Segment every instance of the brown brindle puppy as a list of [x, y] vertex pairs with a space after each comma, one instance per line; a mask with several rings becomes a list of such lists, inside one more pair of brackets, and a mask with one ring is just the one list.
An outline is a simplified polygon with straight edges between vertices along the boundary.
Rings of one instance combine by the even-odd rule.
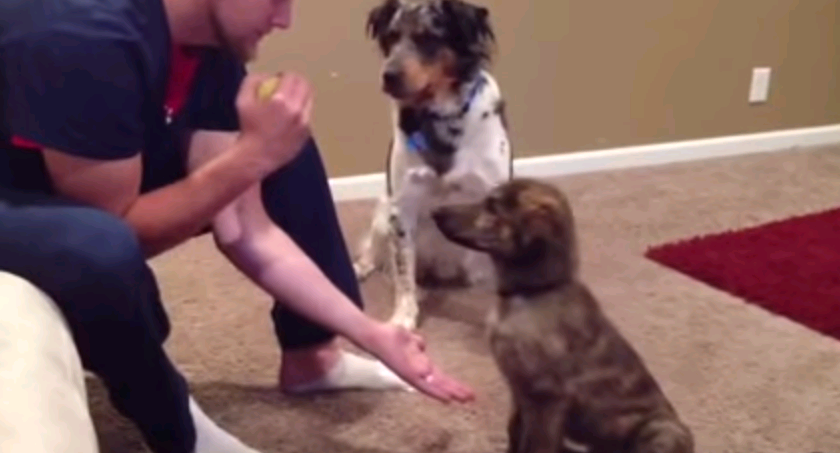
[[490, 254], [496, 269], [499, 300], [488, 318], [489, 341], [494, 357], [511, 391], [514, 406], [509, 425], [509, 453], [557, 453], [565, 450], [568, 441], [586, 446], [589, 451], [601, 453], [689, 453], [694, 451], [693, 437], [639, 356], [603, 313], [592, 293], [578, 277], [578, 254], [574, 219], [570, 205], [563, 193], [551, 185], [530, 179], [519, 178], [495, 188], [483, 202], [439, 208], [433, 215], [437, 226], [448, 239], [463, 246]]

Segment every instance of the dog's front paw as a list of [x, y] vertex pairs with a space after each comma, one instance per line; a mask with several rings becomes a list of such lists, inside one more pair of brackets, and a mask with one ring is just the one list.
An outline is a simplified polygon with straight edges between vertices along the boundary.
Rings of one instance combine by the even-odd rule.
[[369, 277], [376, 269], [375, 265], [371, 260], [360, 257], [353, 262], [354, 273], [359, 281], [363, 281]]
[[389, 324], [401, 327], [411, 331], [416, 330], [417, 326], [417, 321], [414, 317], [405, 315], [394, 315], [388, 322]]
[[422, 166], [414, 167], [407, 170], [407, 177], [409, 181], [413, 184], [426, 185], [437, 179], [437, 175], [435, 171], [431, 168], [427, 166], [423, 165]]
[[395, 310], [388, 323], [394, 325], [400, 326], [409, 330], [415, 330], [417, 327], [417, 319], [419, 315], [419, 311], [417, 298], [415, 295], [405, 294], [397, 297], [395, 306]]
[[470, 251], [466, 256], [464, 262], [464, 268], [468, 284], [475, 286], [489, 282], [492, 276], [491, 268], [489, 267], [487, 257], [481, 254]]

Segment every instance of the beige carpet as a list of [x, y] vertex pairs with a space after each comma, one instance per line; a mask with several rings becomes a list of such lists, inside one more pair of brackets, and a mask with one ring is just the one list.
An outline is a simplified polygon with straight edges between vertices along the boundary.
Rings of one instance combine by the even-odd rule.
[[[840, 343], [646, 260], [642, 255], [646, 246], [696, 234], [741, 227], [840, 205], [840, 148], [824, 148], [563, 178], [557, 181], [571, 196], [580, 226], [584, 275], [610, 315], [644, 357], [695, 434], [699, 453], [832, 453], [840, 451]], [[489, 299], [486, 289], [452, 295], [429, 306], [422, 330], [441, 366], [476, 387], [480, 399], [472, 405], [447, 407], [415, 394], [344, 394], [307, 399], [282, 397], [274, 389], [278, 354], [268, 315], [269, 300], [216, 254], [209, 239], [201, 238], [154, 261], [175, 329], [167, 346], [192, 383], [197, 398], [222, 425], [263, 452], [376, 453], [444, 452], [463, 453], [503, 452], [508, 397], [483, 343], [480, 323]], [[136, 431], [114, 415], [97, 383], [93, 383], [92, 405], [104, 452], [141, 452]], [[342, 204], [341, 217], [348, 237], [355, 240], [368, 220], [370, 202]], [[371, 313], [382, 318], [388, 311], [389, 284], [380, 276], [363, 286]]]

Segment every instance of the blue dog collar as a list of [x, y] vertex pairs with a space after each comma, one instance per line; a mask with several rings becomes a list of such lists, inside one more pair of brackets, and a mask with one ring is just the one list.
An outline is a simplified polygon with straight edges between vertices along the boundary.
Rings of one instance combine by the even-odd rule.
[[409, 151], [414, 152], [419, 152], [425, 149], [429, 149], [428, 142], [425, 136], [422, 132], [418, 130], [413, 133], [407, 138], [407, 142]]
[[[413, 153], [422, 152], [420, 151], [429, 149], [429, 144], [425, 135], [424, 135], [419, 129], [408, 136], [407, 139], [408, 150]], [[483, 75], [479, 75], [472, 85], [468, 96], [459, 114], [462, 115], [468, 111], [481, 89], [487, 82], [487, 81]]]

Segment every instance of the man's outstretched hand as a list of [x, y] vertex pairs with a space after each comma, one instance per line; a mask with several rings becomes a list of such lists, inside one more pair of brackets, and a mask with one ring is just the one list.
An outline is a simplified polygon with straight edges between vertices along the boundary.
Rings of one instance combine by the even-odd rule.
[[473, 400], [475, 396], [473, 390], [464, 384], [447, 375], [430, 359], [425, 350], [425, 341], [417, 334], [398, 326], [382, 324], [367, 349], [404, 380], [425, 394], [445, 403], [452, 402], [467, 402]]

